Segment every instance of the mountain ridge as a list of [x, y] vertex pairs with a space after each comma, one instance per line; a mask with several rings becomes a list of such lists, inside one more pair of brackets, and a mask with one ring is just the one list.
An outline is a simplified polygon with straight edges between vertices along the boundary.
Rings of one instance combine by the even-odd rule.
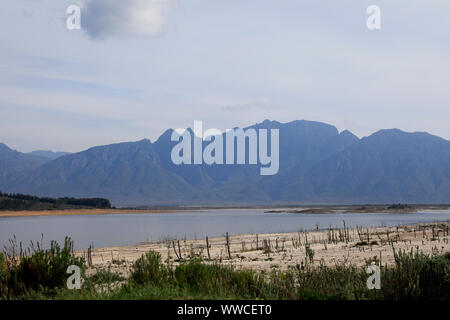
[[[176, 143], [170, 140], [172, 129], [168, 129], [153, 143], [148, 139], [93, 147], [80, 152], [62, 156], [50, 161], [40, 160], [24, 166], [23, 170], [14, 167], [3, 153], [4, 145], [0, 143], [0, 187], [2, 191], [34, 194], [40, 196], [100, 197], [110, 199], [115, 206], [168, 205], [233, 205], [311, 203], [356, 204], [379, 203], [450, 203], [450, 141], [424, 132], [407, 132], [397, 129], [383, 129], [361, 139], [347, 130], [339, 132], [335, 126], [315, 121], [299, 120], [284, 123], [266, 120], [245, 128], [276, 128], [280, 130], [280, 170], [276, 176], [260, 176], [258, 165], [174, 165], [170, 160], [170, 151]], [[16, 157], [23, 159], [22, 154], [18, 153]]]

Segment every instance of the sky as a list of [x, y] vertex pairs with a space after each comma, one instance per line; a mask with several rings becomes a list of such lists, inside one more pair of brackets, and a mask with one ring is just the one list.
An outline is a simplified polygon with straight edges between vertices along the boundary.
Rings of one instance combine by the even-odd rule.
[[[445, 0], [153, 0], [17, 0], [0, 2], [0, 141], [17, 150], [27, 152], [38, 149], [75, 152], [94, 146], [146, 138], [155, 141], [166, 129], [192, 127], [194, 120], [203, 120], [203, 127], [224, 129], [255, 124], [267, 119], [285, 122], [302, 119], [325, 122], [334, 125], [341, 131], [347, 129], [362, 138], [384, 128], [399, 128], [406, 131], [426, 131], [450, 140], [450, 2]], [[70, 30], [66, 28], [67, 7], [73, 3], [81, 7], [81, 30]], [[366, 11], [371, 4], [381, 8], [381, 30], [369, 30], [365, 24], [369, 16]]]

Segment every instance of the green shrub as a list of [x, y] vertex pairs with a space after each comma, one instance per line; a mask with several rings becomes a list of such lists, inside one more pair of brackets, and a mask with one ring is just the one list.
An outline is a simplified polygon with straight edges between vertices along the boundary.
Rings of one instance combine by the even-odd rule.
[[12, 264], [8, 266], [5, 282], [8, 290], [7, 295], [19, 297], [23, 295], [27, 295], [30, 291], [44, 291], [50, 295], [54, 294], [57, 288], [64, 288], [68, 277], [67, 268], [71, 265], [78, 265], [84, 272], [84, 259], [77, 257], [73, 254], [73, 242], [66, 236], [63, 249], [55, 240], [51, 242], [50, 249], [46, 250], [40, 249], [36, 250], [29, 256], [22, 256], [17, 264]]
[[151, 250], [142, 256], [132, 265], [130, 278], [134, 283], [139, 284], [153, 284], [157, 285], [166, 280], [169, 274], [169, 270], [163, 264], [161, 259], [161, 255], [157, 252]]
[[107, 284], [125, 280], [125, 278], [119, 274], [115, 272], [111, 271], [110, 267], [107, 269], [101, 269], [97, 270], [97, 272], [88, 278], [86, 279], [86, 283], [89, 284]]
[[305, 250], [308, 257], [309, 258], [309, 262], [312, 263], [313, 263], [314, 255], [315, 254], [313, 248], [312, 250], [309, 244], [306, 244], [305, 246]]
[[450, 252], [446, 252], [444, 255], [444, 259], [446, 259], [449, 263], [450, 261]]
[[0, 252], [0, 273], [6, 270], [6, 266], [4, 254]]
[[369, 293], [366, 286], [366, 281], [367, 277], [364, 268], [360, 268], [350, 265], [338, 264], [333, 267], [321, 266], [317, 268], [308, 268], [297, 271], [296, 278], [298, 284], [297, 293], [297, 299], [361, 299]]
[[382, 279], [384, 286], [383, 291], [386, 299], [450, 299], [450, 260], [447, 259], [447, 254], [442, 256], [433, 255], [429, 256], [417, 251], [416, 252], [394, 251], [395, 263], [395, 267], [387, 269], [382, 275]]
[[256, 297], [260, 295], [263, 282], [255, 272], [240, 270], [234, 270], [229, 266], [225, 266], [217, 264], [204, 264], [201, 259], [193, 259], [182, 263], [176, 267], [174, 274], [177, 285], [193, 292], [199, 292], [208, 295], [223, 295], [231, 297], [248, 297], [246, 298]]
[[0, 296], [1, 298], [2, 289], [2, 285], [4, 282], [6, 278], [7, 271], [6, 267], [6, 263], [5, 258], [3, 253], [0, 253]]

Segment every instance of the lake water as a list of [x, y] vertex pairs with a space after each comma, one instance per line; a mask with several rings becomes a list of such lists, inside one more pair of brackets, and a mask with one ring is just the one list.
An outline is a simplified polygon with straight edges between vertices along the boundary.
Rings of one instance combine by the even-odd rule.
[[223, 236], [227, 231], [231, 234], [258, 233], [296, 232], [300, 230], [315, 229], [317, 225], [321, 230], [330, 227], [343, 227], [344, 219], [348, 227], [363, 226], [392, 226], [424, 222], [446, 221], [450, 220], [450, 212], [426, 212], [401, 214], [385, 213], [325, 214], [264, 213], [264, 209], [221, 209], [219, 210], [191, 211], [169, 214], [125, 214], [69, 216], [16, 217], [0, 218], [0, 249], [7, 245], [10, 238], [15, 235], [18, 241], [26, 242], [39, 240], [44, 234], [44, 243], [47, 247], [50, 240], [62, 241], [66, 235], [71, 237], [74, 241], [76, 249], [84, 249], [92, 245], [97, 248], [106, 246], [133, 245], [141, 242], [162, 240], [170, 238], [191, 239]]

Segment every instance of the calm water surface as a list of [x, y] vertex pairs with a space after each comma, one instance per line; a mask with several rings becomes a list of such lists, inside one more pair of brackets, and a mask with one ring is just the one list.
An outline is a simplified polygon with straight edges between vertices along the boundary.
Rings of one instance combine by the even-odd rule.
[[125, 245], [131, 245], [146, 241], [154, 241], [172, 238], [184, 238], [191, 239], [222, 236], [227, 232], [231, 234], [257, 233], [295, 232], [301, 229], [315, 229], [316, 225], [322, 229], [330, 227], [343, 227], [343, 219], [348, 227], [363, 226], [392, 226], [424, 222], [446, 221], [450, 219], [450, 212], [427, 212], [402, 214], [384, 213], [334, 214], [300, 214], [278, 213], [264, 213], [264, 209], [223, 209], [217, 210], [194, 211], [170, 214], [118, 214], [104, 215], [24, 217], [0, 218], [0, 249], [7, 245], [10, 238], [15, 235], [18, 241], [26, 242], [40, 240], [42, 233], [44, 237], [44, 243], [47, 247], [50, 240], [62, 241], [67, 234], [74, 240], [76, 249], [83, 249], [91, 245], [98, 247]]

